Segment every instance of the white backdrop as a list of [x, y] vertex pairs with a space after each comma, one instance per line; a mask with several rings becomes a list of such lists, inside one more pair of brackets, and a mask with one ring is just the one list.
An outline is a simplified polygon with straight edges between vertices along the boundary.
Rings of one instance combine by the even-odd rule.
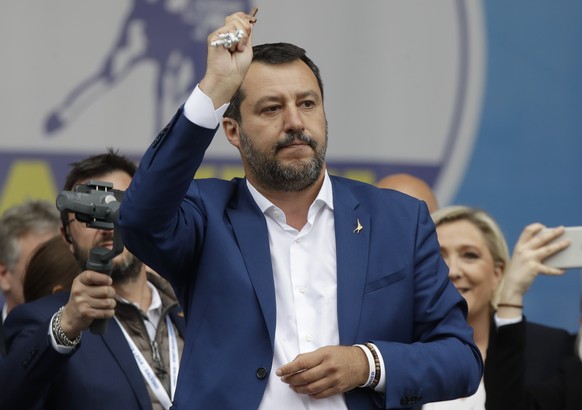
[[[480, 111], [483, 83], [484, 37], [480, 2], [441, 1], [423, 2], [373, 0], [355, 8], [354, 2], [333, 0], [317, 1], [298, 0], [293, 2], [255, 1], [259, 10], [254, 43], [286, 41], [303, 46], [322, 70], [330, 129], [329, 163], [349, 163], [365, 170], [371, 162], [381, 165], [373, 171], [382, 173], [382, 165], [430, 167], [430, 177], [443, 204], [453, 196], [470, 154]], [[0, 77], [0, 85], [5, 96], [0, 103], [5, 134], [0, 143], [0, 150], [41, 153], [73, 153], [99, 151], [108, 146], [119, 147], [122, 152], [140, 154], [163, 124], [156, 124], [156, 113], [166, 122], [183, 100], [188, 82], [173, 71], [161, 72], [161, 67], [173, 58], [175, 64], [198, 79], [202, 74], [204, 55], [195, 49], [205, 42], [207, 32], [221, 24], [226, 10], [249, 9], [251, 4], [241, 1], [116, 1], [30, 0], [4, 3], [0, 6], [0, 48], [9, 63]], [[236, 158], [237, 152], [219, 135], [209, 153], [209, 158]], [[62, 127], [50, 132], [46, 128], [50, 116], [56, 112], [61, 116]], [[198, 15], [187, 21], [192, 31], [179, 31], [190, 6]], [[183, 88], [176, 98], [162, 101], [161, 94], [168, 96], [176, 85]], [[179, 56], [189, 51], [195, 66]], [[125, 32], [128, 40], [122, 45], [117, 41]], [[162, 82], [163, 93], [157, 94], [156, 83]], [[134, 65], [130, 64], [132, 57], [140, 57]], [[186, 45], [176, 45], [176, 38]], [[112, 61], [107, 72], [108, 57]]]

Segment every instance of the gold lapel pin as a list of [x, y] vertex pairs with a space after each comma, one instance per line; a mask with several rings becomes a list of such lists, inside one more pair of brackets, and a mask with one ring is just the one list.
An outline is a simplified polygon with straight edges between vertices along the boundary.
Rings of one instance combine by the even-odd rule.
[[361, 224], [359, 220], [359, 217], [357, 220], [357, 225], [353, 232], [354, 233], [358, 233], [358, 234], [363, 230], [363, 226]]

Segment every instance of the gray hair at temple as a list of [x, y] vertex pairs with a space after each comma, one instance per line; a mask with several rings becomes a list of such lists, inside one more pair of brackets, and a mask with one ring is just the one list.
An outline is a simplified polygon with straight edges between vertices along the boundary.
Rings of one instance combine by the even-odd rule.
[[58, 233], [60, 229], [60, 215], [56, 208], [55, 204], [42, 200], [30, 200], [20, 205], [13, 206], [5, 211], [0, 219], [0, 263], [4, 265], [10, 270], [14, 268], [20, 253], [19, 244], [19, 238], [30, 233]]

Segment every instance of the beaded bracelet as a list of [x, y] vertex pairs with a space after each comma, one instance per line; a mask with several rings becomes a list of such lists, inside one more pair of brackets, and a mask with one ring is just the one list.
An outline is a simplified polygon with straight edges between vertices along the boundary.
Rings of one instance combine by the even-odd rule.
[[371, 352], [374, 359], [375, 369], [375, 374], [373, 382], [371, 383], [369, 387], [373, 389], [375, 389], [379, 382], [381, 377], [381, 367], [379, 357], [375, 347], [372, 343], [368, 342], [365, 344]]
[[57, 344], [68, 347], [74, 347], [80, 343], [81, 337], [81, 333], [76, 337], [72, 341], [63, 330], [61, 324], [61, 320], [64, 308], [63, 305], [53, 317], [52, 326], [52, 332]]

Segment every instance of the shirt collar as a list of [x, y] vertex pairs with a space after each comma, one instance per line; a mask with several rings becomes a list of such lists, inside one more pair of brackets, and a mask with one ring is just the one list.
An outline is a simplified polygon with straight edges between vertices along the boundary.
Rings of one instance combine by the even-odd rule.
[[[162, 310], [162, 303], [160, 295], [158, 290], [152, 283], [148, 281], [147, 284], [151, 291], [152, 295], [151, 302], [147, 312], [143, 312], [147, 315], [149, 311]], [[127, 304], [133, 305], [141, 311], [139, 305], [122, 297], [119, 297], [119, 300]]]
[[[321, 203], [325, 205], [330, 209], [333, 210], [333, 194], [331, 180], [328, 174], [327, 169], [324, 172], [324, 180], [321, 188], [316, 198], [311, 206]], [[248, 179], [246, 179], [247, 186], [253, 198], [262, 212], [264, 214], [272, 208], [278, 208], [269, 200], [265, 197], [252, 185]]]

